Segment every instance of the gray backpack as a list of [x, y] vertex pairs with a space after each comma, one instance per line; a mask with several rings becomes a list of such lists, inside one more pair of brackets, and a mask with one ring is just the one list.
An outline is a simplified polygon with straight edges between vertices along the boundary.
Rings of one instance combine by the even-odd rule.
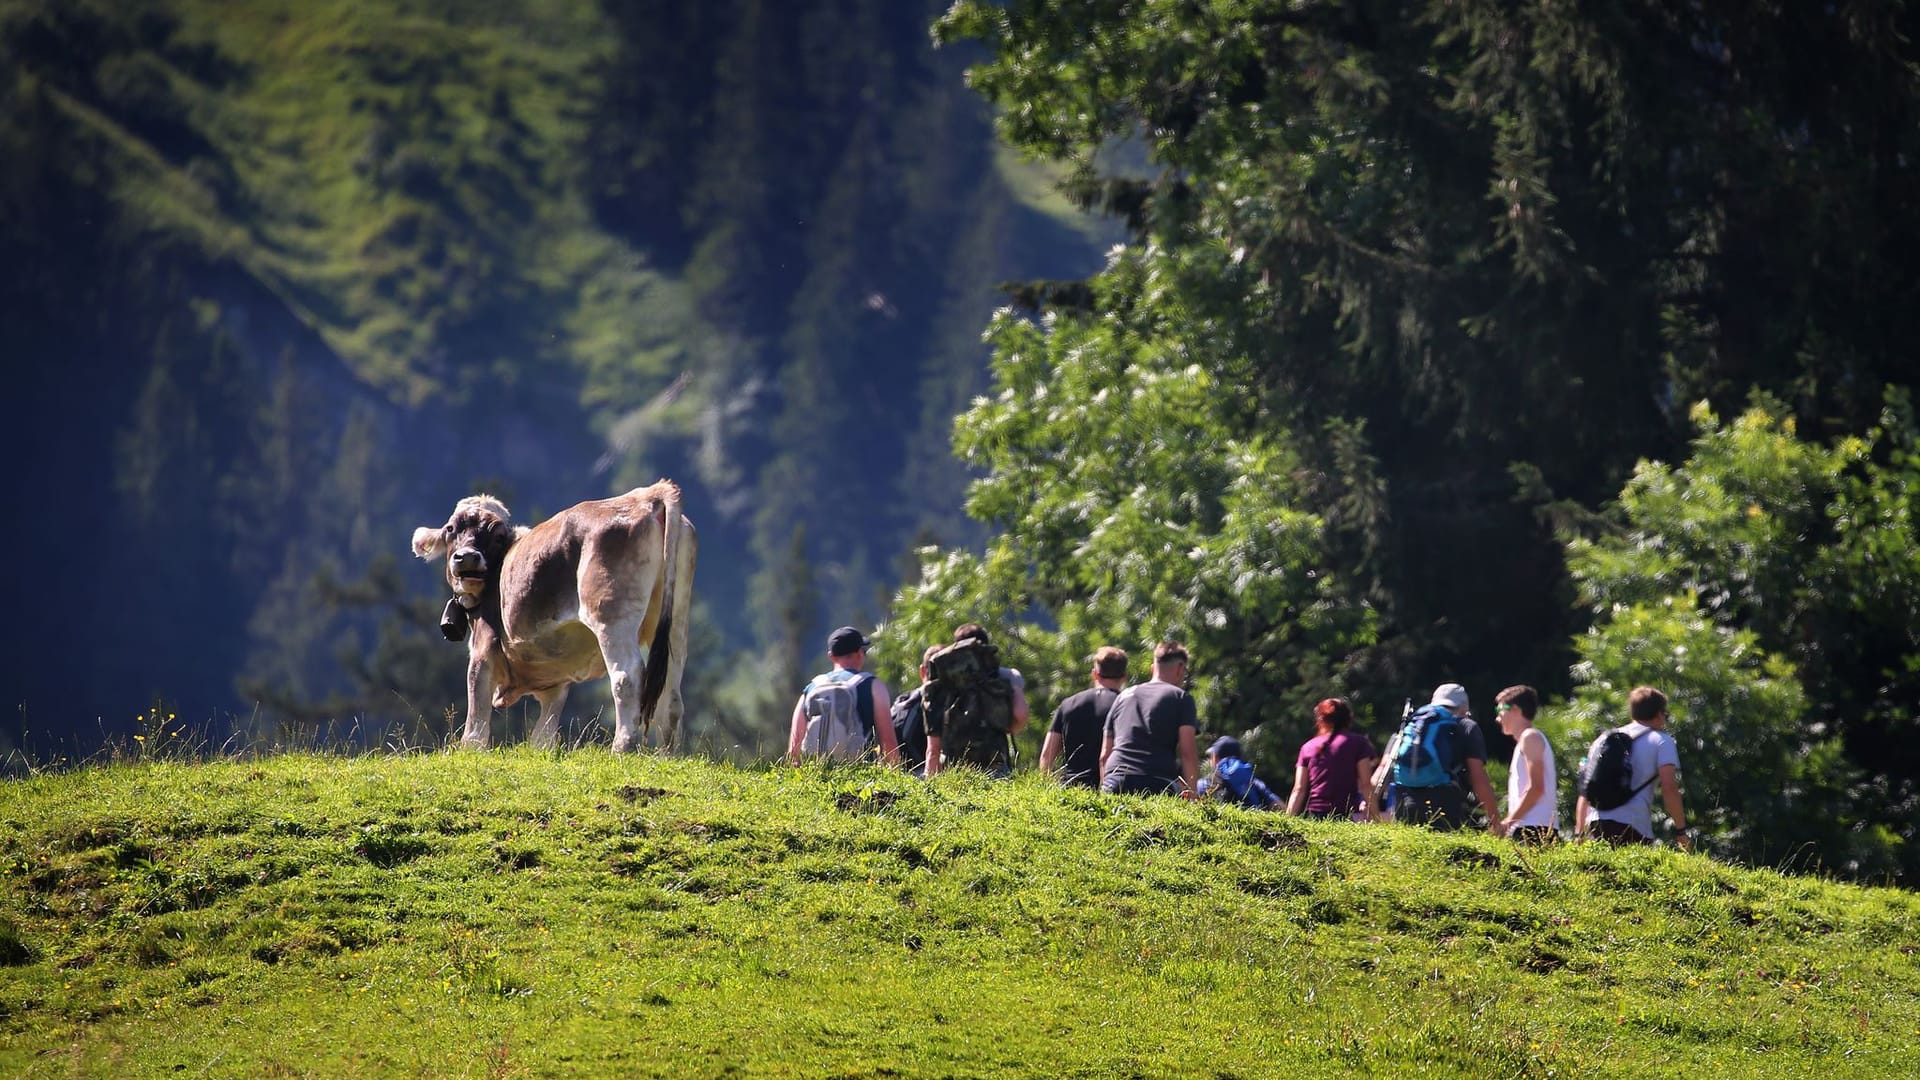
[[872, 728], [861, 717], [859, 707], [860, 688], [873, 679], [872, 674], [839, 669], [811, 680], [803, 694], [802, 710], [807, 719], [802, 748], [804, 754], [846, 761], [856, 760], [864, 755], [873, 735]]

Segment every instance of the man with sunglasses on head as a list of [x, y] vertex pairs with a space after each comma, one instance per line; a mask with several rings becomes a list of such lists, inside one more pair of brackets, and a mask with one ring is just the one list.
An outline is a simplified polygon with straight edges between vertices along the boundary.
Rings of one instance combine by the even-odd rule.
[[1100, 755], [1101, 789], [1107, 793], [1176, 794], [1188, 798], [1198, 797], [1197, 709], [1192, 698], [1183, 688], [1189, 658], [1183, 645], [1164, 641], [1155, 648], [1151, 680], [1122, 690], [1107, 714]]
[[1553, 749], [1544, 734], [1532, 724], [1540, 706], [1537, 690], [1527, 685], [1515, 685], [1502, 690], [1496, 698], [1497, 723], [1516, 742], [1509, 768], [1507, 813], [1500, 823], [1507, 836], [1522, 844], [1541, 845], [1557, 840], [1557, 777]]

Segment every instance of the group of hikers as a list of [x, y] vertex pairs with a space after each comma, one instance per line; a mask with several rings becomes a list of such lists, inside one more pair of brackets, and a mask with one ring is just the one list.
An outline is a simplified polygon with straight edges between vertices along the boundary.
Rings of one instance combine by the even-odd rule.
[[[1091, 656], [1090, 686], [1059, 704], [1040, 752], [1039, 771], [1062, 782], [1112, 793], [1226, 799], [1247, 807], [1320, 818], [1401, 822], [1449, 831], [1468, 826], [1475, 806], [1484, 812], [1488, 832], [1532, 845], [1560, 839], [1555, 751], [1534, 723], [1541, 700], [1530, 685], [1509, 686], [1495, 697], [1496, 721], [1514, 743], [1503, 813], [1488, 776], [1486, 740], [1463, 685], [1443, 682], [1423, 707], [1408, 705], [1384, 754], [1354, 726], [1353, 708], [1344, 698], [1325, 698], [1314, 707], [1315, 734], [1298, 750], [1290, 794], [1284, 799], [1259, 777], [1233, 735], [1214, 739], [1201, 762], [1197, 708], [1184, 688], [1189, 657], [1184, 645], [1166, 641], [1155, 646], [1149, 680], [1130, 683], [1128, 653], [1105, 645]], [[877, 751], [881, 760], [927, 778], [958, 765], [1004, 779], [1015, 765], [1012, 738], [1028, 726], [1029, 708], [1020, 671], [1003, 665], [986, 629], [972, 622], [956, 627], [952, 642], [926, 648], [919, 669], [922, 685], [897, 698], [865, 667], [870, 641], [855, 627], [841, 627], [828, 637], [829, 670], [810, 680], [793, 709], [787, 758], [796, 765], [810, 756], [852, 760]], [[1580, 765], [1572, 833], [1618, 845], [1654, 843], [1653, 802], [1660, 798], [1682, 850], [1693, 847], [1679, 786], [1677, 744], [1667, 733], [1667, 697], [1644, 685], [1628, 695], [1629, 723], [1596, 737]]]

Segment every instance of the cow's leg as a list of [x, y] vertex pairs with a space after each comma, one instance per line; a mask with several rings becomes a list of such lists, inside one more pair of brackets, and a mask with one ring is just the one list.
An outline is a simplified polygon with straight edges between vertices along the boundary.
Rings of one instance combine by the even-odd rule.
[[684, 702], [681, 689], [682, 676], [688, 656], [688, 640], [693, 593], [693, 578], [697, 555], [697, 535], [690, 524], [686, 524], [670, 557], [674, 559], [673, 594], [663, 599], [670, 606], [671, 622], [668, 645], [668, 666], [665, 674], [666, 716], [659, 744], [663, 749], [672, 749], [677, 743], [679, 730], [684, 716]]
[[598, 640], [610, 680], [615, 716], [615, 729], [612, 749], [616, 752], [633, 752], [641, 748], [644, 736], [640, 721], [640, 696], [645, 667], [639, 642], [639, 626], [637, 621], [623, 620], [614, 624], [588, 625]]
[[530, 743], [536, 749], [552, 749], [558, 744], [558, 721], [567, 698], [569, 687], [563, 686], [535, 696], [540, 706], [540, 714], [531, 734]]
[[492, 704], [495, 682], [491, 665], [486, 654], [477, 651], [471, 656], [467, 675], [468, 701], [466, 724], [461, 743], [462, 748], [475, 749], [487, 749], [490, 739]]

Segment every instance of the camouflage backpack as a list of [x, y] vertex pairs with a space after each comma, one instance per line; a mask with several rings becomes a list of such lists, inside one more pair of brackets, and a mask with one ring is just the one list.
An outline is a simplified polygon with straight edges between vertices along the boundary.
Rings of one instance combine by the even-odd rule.
[[997, 649], [984, 641], [970, 638], [943, 648], [927, 659], [928, 679], [923, 694], [928, 717], [939, 717], [943, 753], [951, 760], [990, 766], [996, 756], [1003, 758], [1009, 754], [1008, 732], [1013, 722], [1013, 687], [1002, 675]]

